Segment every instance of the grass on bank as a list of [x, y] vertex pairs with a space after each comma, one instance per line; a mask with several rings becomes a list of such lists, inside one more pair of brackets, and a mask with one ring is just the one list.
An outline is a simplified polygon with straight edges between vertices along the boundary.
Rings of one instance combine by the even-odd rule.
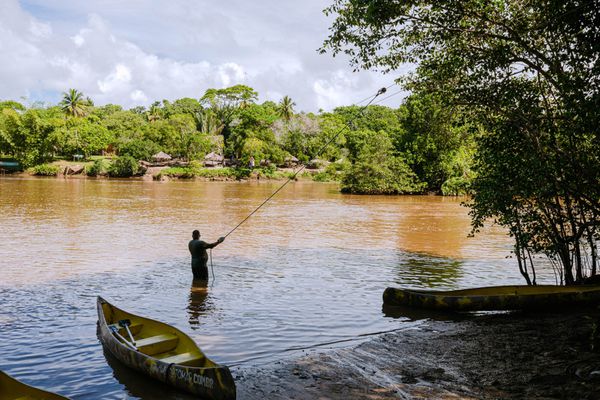
[[[168, 167], [161, 170], [155, 178], [168, 177], [174, 179], [188, 179], [201, 178], [212, 180], [270, 179], [275, 180], [284, 180], [294, 177], [294, 171], [289, 169], [283, 170], [279, 169], [274, 166], [252, 168], [228, 167], [205, 168], [199, 161], [193, 161], [184, 167]], [[128, 156], [112, 158], [93, 156], [84, 161], [75, 161], [60, 159], [50, 163], [42, 164], [29, 168], [26, 172], [38, 176], [56, 176], [64, 173], [65, 169], [76, 166], [84, 166], [82, 174], [93, 177], [99, 176], [120, 177], [127, 177], [139, 175], [141, 171], [136, 160]], [[305, 170], [296, 176], [296, 179], [303, 179], [321, 182], [328, 182], [339, 181], [343, 169], [338, 165], [332, 164], [326, 168], [318, 171], [310, 170]]]
[[164, 176], [172, 178], [178, 178], [187, 179], [196, 178], [219, 179], [232, 179], [239, 180], [253, 177], [271, 179], [288, 179], [294, 174], [290, 172], [277, 170], [275, 167], [264, 167], [251, 169], [247, 168], [234, 168], [230, 167], [214, 168], [205, 168], [192, 162], [188, 167], [172, 167], [166, 168], [159, 172], [157, 177], [160, 178]]

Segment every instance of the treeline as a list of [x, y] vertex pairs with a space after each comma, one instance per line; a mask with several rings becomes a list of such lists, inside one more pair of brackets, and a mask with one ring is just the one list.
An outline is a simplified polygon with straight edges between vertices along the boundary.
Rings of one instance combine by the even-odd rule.
[[216, 152], [245, 166], [251, 157], [278, 165], [295, 157], [301, 162], [320, 160], [326, 168], [317, 178], [340, 180], [344, 192], [375, 194], [426, 193], [462, 194], [468, 191], [472, 175], [470, 168], [474, 151], [473, 128], [462, 114], [444, 107], [432, 96], [414, 94], [407, 98], [398, 109], [373, 104], [363, 110], [357, 106], [340, 107], [330, 112], [312, 113], [294, 112], [295, 103], [286, 95], [279, 103], [268, 101], [258, 104], [258, 93], [248, 86], [238, 85], [223, 89], [208, 89], [200, 99], [187, 98], [153, 103], [150, 107], [137, 107], [127, 110], [118, 105], [95, 106], [93, 101], [74, 89], [69, 90], [58, 105], [28, 107], [13, 101], [0, 102], [0, 153], [15, 158], [25, 167], [39, 166], [59, 158], [70, 159], [77, 153], [86, 158], [94, 155], [111, 154], [122, 164], [124, 159], [148, 160], [160, 150], [184, 161], [202, 160], [207, 153]]

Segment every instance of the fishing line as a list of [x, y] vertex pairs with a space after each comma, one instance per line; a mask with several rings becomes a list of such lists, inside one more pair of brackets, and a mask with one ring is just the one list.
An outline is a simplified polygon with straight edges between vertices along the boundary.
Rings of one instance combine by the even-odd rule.
[[214, 284], [215, 277], [213, 265], [212, 256], [212, 249], [213, 248], [209, 249], [209, 255], [211, 268], [212, 276], [212, 281]]
[[400, 90], [398, 91], [393, 93], [383, 98], [378, 100], [379, 101], [372, 103], [375, 104], [379, 104], [384, 101], [392, 97], [404, 92], [404, 90]]
[[[276, 190], [268, 197], [257, 207], [237, 225], [226, 234], [223, 238], [226, 238], [237, 229], [270, 200], [280, 191], [291, 181], [294, 180], [299, 173], [306, 168], [306, 164], [302, 164], [302, 166], [296, 171]], [[357, 116], [350, 120], [349, 123], [352, 123], [358, 116], [363, 114], [367, 107], [379, 96], [383, 94], [388, 90], [385, 86], [378, 91], [375, 95], [371, 96], [371, 100], [365, 105], [361, 108]], [[342, 133], [345, 129], [349, 129], [347, 125], [344, 125], [336, 134], [319, 149], [316, 153], [318, 155]]]
[[[355, 103], [355, 105], [359, 105], [364, 102], [372, 98], [374, 96], [372, 95], [371, 95]], [[397, 84], [395, 82], [385, 88], [386, 90], [386, 91]]]

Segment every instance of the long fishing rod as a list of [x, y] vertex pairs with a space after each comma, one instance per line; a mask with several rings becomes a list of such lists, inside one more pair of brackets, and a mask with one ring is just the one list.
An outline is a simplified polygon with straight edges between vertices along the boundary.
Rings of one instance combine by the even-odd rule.
[[[294, 180], [299, 173], [306, 168], [306, 164], [302, 164], [300, 168], [296, 171], [276, 190], [238, 224], [223, 237], [226, 238], [237, 229], [244, 223], [270, 200], [290, 182], [290, 181]], [[351, 119], [350, 122], [351, 124], [355, 118], [356, 119], [358, 115], [362, 115], [368, 106], [379, 96], [383, 94], [388, 90], [385, 87], [380, 89], [376, 94], [372, 96], [369, 102], [361, 108], [357, 116]], [[349, 129], [347, 125], [344, 125], [337, 133], [318, 150], [316, 154], [318, 155], [342, 133], [345, 129]]]

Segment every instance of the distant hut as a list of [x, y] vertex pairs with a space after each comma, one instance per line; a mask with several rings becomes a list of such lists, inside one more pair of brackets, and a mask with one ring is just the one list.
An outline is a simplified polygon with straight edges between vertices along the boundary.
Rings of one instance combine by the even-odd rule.
[[299, 165], [299, 159], [293, 156], [288, 156], [290, 157], [286, 157], [283, 164], [285, 168], [293, 168]]
[[330, 163], [326, 161], [318, 159], [313, 159], [309, 161], [306, 166], [307, 169], [319, 169], [325, 167]]
[[158, 153], [152, 156], [152, 160], [155, 162], [164, 162], [169, 161], [173, 158], [170, 155], [165, 153], [161, 151], [161, 152]]
[[214, 167], [223, 165], [224, 160], [223, 156], [214, 152], [211, 152], [204, 157], [204, 166], [207, 167]]

